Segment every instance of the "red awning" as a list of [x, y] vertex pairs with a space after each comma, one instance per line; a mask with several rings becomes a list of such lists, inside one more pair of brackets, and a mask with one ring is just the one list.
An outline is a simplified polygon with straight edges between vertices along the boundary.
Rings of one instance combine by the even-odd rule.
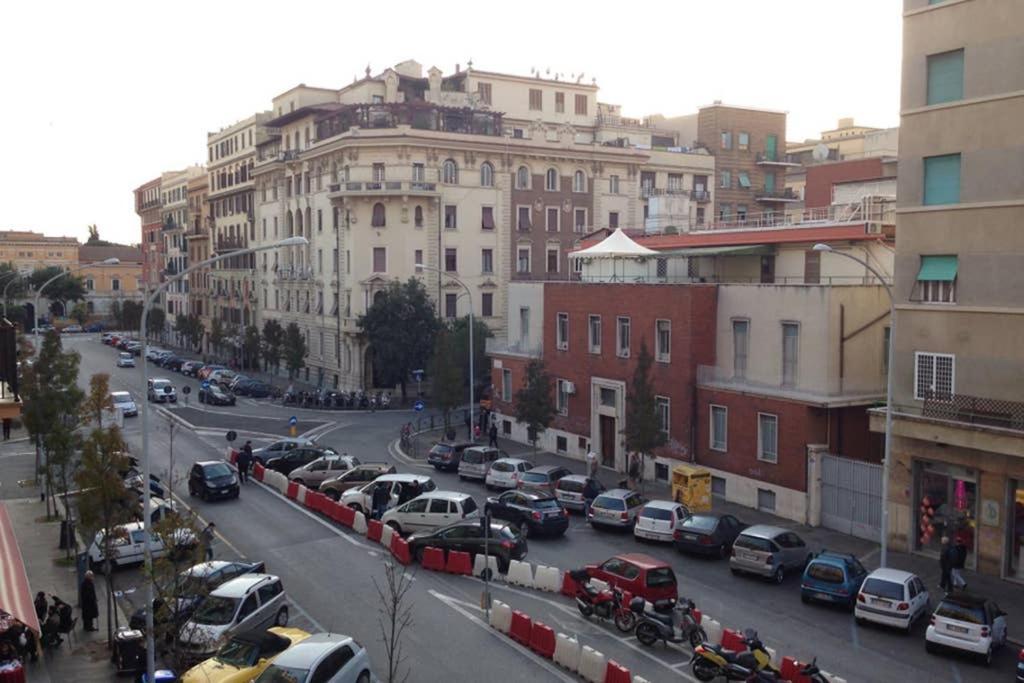
[[0, 503], [0, 609], [7, 611], [37, 633], [40, 629], [33, 602], [33, 598], [27, 577], [23, 560], [5, 503]]

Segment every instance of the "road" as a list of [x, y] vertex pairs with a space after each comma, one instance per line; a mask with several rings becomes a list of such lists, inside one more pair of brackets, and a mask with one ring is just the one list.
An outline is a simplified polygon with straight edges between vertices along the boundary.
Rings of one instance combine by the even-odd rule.
[[[563, 539], [529, 539], [529, 560], [565, 569], [601, 561], [618, 552], [641, 551], [671, 562], [680, 581], [680, 590], [705, 612], [732, 628], [755, 627], [768, 646], [806, 661], [816, 656], [821, 667], [853, 681], [1012, 681], [1017, 653], [1003, 650], [990, 670], [962, 658], [928, 655], [924, 650], [923, 622], [908, 636], [877, 628], [856, 626], [849, 612], [799, 602], [798, 576], [777, 585], [731, 575], [724, 562], [679, 555], [669, 547], [637, 543], [631, 535], [595, 531], [576, 515]], [[372, 579], [381, 577], [382, 553], [374, 546], [253, 483], [245, 488], [239, 500], [212, 504], [187, 499], [204, 519], [216, 522], [220, 536], [215, 547], [218, 556], [266, 560], [268, 570], [281, 576], [293, 605], [294, 624], [350, 634], [368, 647], [379, 677], [386, 663], [378, 622], [381, 605]], [[416, 571], [412, 595], [414, 623], [403, 642], [408, 663], [413, 669], [412, 681], [482, 680], [500, 670], [502, 680], [576, 680], [482, 626], [483, 615], [478, 606], [482, 584], [479, 580]], [[482, 487], [402, 457], [393, 444], [399, 424], [410, 419], [410, 412], [334, 413], [287, 408], [244, 398], [235, 408], [182, 407], [171, 409], [196, 427], [174, 431], [174, 479], [179, 481], [192, 461], [224, 456], [226, 430], [235, 429], [258, 445], [286, 432], [288, 417], [297, 416], [300, 433], [314, 432], [321, 442], [368, 460], [393, 460], [400, 470], [431, 474], [440, 488], [469, 491], [481, 505], [489, 493]], [[582, 619], [570, 601], [560, 597], [496, 585], [494, 595], [560, 631], [570, 633], [652, 681], [688, 679], [688, 649], [640, 646], [634, 639]], [[93, 372], [109, 372], [113, 389], [126, 389], [144, 401], [140, 370], [114, 368], [115, 352], [89, 336], [66, 338], [66, 346], [82, 353], [82, 386]], [[155, 473], [167, 476], [169, 460], [168, 420], [151, 418], [150, 443]], [[135, 453], [140, 452], [139, 420], [128, 418], [125, 435]], [[157, 369], [151, 375], [171, 377], [179, 388], [195, 381]]]

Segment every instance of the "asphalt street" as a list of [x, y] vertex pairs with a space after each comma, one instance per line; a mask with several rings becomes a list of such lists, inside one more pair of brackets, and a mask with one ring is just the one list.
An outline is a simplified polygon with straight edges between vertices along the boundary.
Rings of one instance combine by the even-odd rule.
[[[638, 542], [630, 535], [593, 530], [577, 515], [565, 537], [557, 539], [529, 539], [529, 560], [566, 569], [599, 562], [618, 552], [644, 552], [671, 562], [680, 581], [680, 592], [728, 627], [756, 629], [768, 646], [806, 661], [816, 656], [821, 667], [853, 681], [1012, 681], [1017, 652], [1004, 649], [991, 669], [961, 658], [930, 655], [924, 651], [924, 623], [919, 623], [909, 636], [878, 628], [855, 626], [851, 613], [823, 606], [801, 604], [796, 575], [777, 585], [731, 575], [725, 562], [679, 555], [669, 547]], [[216, 503], [185, 499], [204, 519], [215, 521], [220, 535], [214, 549], [218, 556], [265, 560], [270, 571], [281, 576], [292, 604], [292, 624], [350, 634], [368, 647], [379, 677], [385, 662], [379, 627], [380, 602], [372, 579], [381, 577], [381, 550], [254, 483], [246, 486], [239, 500]], [[260, 445], [286, 431], [289, 416], [299, 419], [298, 432], [314, 434], [321, 442], [366, 460], [394, 460], [399, 470], [430, 473], [440, 488], [467, 491], [481, 504], [490, 493], [481, 485], [459, 481], [455, 474], [438, 473], [423, 463], [403, 458], [394, 443], [400, 424], [410, 419], [410, 413], [397, 411], [333, 413], [287, 408], [260, 400], [242, 399], [235, 408], [209, 408], [195, 402], [196, 381], [155, 368], [150, 376], [168, 376], [179, 389], [188, 382], [194, 388], [189, 407], [169, 408], [195, 427], [174, 432], [174, 473], [170, 473], [169, 419], [151, 414], [153, 472], [177, 481], [175, 492], [185, 495], [181, 478], [193, 461], [223, 456], [229, 428]], [[403, 645], [415, 681], [483, 680], [500, 672], [501, 680], [576, 680], [484, 627], [479, 601], [482, 584], [478, 580], [417, 571], [412, 594], [414, 623]], [[495, 585], [494, 596], [601, 651], [652, 681], [689, 680], [688, 648], [645, 647], [613, 630], [582, 619], [571, 602], [562, 597]], [[92, 372], [110, 372], [112, 389], [129, 389], [138, 401], [145, 400], [140, 370], [114, 368], [115, 351], [99, 343], [96, 335], [65, 338], [65, 345], [82, 353], [81, 382], [85, 387]], [[126, 436], [135, 454], [141, 449], [138, 419], [127, 418]], [[125, 571], [121, 585], [129, 585], [138, 572]], [[0, 493], [7, 494], [8, 476]]]

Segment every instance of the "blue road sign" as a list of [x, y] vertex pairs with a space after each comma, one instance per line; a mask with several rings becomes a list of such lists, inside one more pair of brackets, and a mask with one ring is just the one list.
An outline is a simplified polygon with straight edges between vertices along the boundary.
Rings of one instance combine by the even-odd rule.
[[424, 410], [425, 406], [424, 402], [422, 400], [418, 400], [414, 402], [414, 410], [418, 412]]
[[291, 416], [293, 417], [290, 417], [288, 422], [290, 426], [296, 426], [298, 421], [296, 416]]
[[210, 382], [205, 380], [201, 383], [201, 388], [207, 391], [210, 387]]

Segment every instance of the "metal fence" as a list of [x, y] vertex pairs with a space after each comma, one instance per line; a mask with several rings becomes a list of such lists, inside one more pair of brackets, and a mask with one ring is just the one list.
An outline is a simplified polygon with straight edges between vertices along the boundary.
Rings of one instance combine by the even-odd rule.
[[830, 455], [824, 453], [821, 457], [821, 522], [825, 527], [864, 539], [878, 540], [881, 528], [882, 482], [883, 469], [881, 465]]

